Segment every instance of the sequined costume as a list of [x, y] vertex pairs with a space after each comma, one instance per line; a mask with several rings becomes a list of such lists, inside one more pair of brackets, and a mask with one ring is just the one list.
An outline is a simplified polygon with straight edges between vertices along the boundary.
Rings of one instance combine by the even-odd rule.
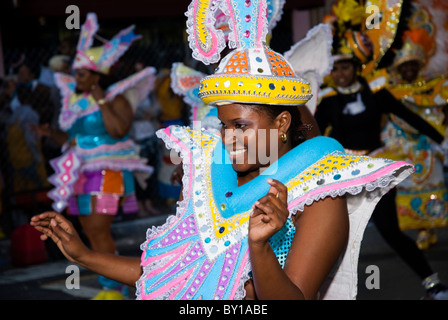
[[[448, 196], [443, 174], [444, 151], [434, 141], [410, 127], [400, 117], [393, 117], [391, 122], [386, 126], [383, 136], [386, 147], [378, 153], [393, 159], [402, 159], [415, 164], [416, 173], [397, 188], [397, 202], [400, 226], [403, 229], [413, 229], [442, 227], [448, 225], [448, 210], [447, 206]], [[408, 101], [402, 96], [397, 95], [397, 86], [391, 88], [391, 92], [411, 110], [421, 116], [438, 129], [440, 133], [446, 137], [445, 129], [440, 120], [444, 118], [443, 106], [419, 104]], [[442, 81], [448, 84], [447, 80]], [[414, 89], [420, 87], [416, 85]], [[403, 86], [409, 88], [412, 86]]]
[[[67, 142], [64, 147], [64, 154], [50, 162], [56, 172], [48, 179], [56, 187], [49, 192], [49, 196], [54, 200], [53, 207], [56, 211], [60, 212], [68, 206], [70, 215], [87, 215], [93, 212], [115, 215], [121, 204], [124, 213], [137, 212], [137, 207], [134, 189], [134, 180], [132, 172], [140, 170], [151, 173], [153, 168], [145, 164], [139, 157], [136, 151], [134, 143], [127, 135], [119, 139], [111, 137], [107, 132], [99, 105], [90, 92], [77, 93], [74, 76], [56, 73], [55, 81], [60, 90], [62, 98], [62, 107], [59, 118], [59, 128], [69, 134], [68, 141], [76, 141], [74, 146]], [[110, 67], [125, 51], [138, 36], [133, 34], [133, 27], [123, 30], [109, 42], [100, 47], [91, 47], [93, 36], [98, 28], [95, 14], [89, 13], [83, 26], [78, 44], [78, 51], [74, 64], [74, 68], [84, 68], [98, 72], [107, 73]], [[105, 101], [111, 101], [119, 94], [125, 95], [133, 106], [135, 101], [140, 101], [146, 97], [153, 84], [155, 68], [149, 67], [137, 73], [108, 87], [105, 91]], [[96, 207], [92, 209], [91, 202], [92, 195], [96, 197]]]
[[[169, 147], [179, 152], [183, 159], [184, 178], [183, 201], [179, 204], [176, 215], [170, 217], [164, 226], [148, 229], [146, 242], [142, 244], [142, 265], [144, 272], [137, 284], [137, 299], [240, 299], [245, 296], [244, 283], [249, 279], [250, 263], [247, 238], [249, 216], [252, 203], [267, 193], [269, 185], [264, 181], [268, 178], [278, 179], [288, 187], [288, 207], [291, 216], [317, 200], [330, 196], [346, 196], [350, 215], [350, 238], [345, 255], [321, 292], [321, 298], [332, 299], [354, 299], [357, 291], [357, 261], [363, 233], [371, 212], [382, 195], [411, 173], [413, 167], [403, 162], [346, 155], [341, 145], [331, 138], [317, 137], [303, 143], [286, 154], [259, 176], [245, 185], [238, 187], [236, 173], [231, 166], [231, 162], [219, 136], [206, 131], [196, 131], [183, 127], [170, 127], [157, 132]], [[271, 238], [270, 242], [282, 267], [295, 231], [290, 218], [286, 226]]]
[[[448, 225], [448, 197], [447, 188], [443, 176], [443, 163], [446, 156], [446, 141], [441, 146], [428, 137], [418, 132], [404, 122], [402, 118], [393, 116], [384, 131], [383, 136], [386, 146], [379, 154], [392, 159], [400, 159], [414, 164], [416, 172], [410, 178], [405, 180], [397, 189], [397, 203], [400, 228], [405, 229], [430, 229], [438, 227], [444, 227]], [[435, 44], [427, 30], [435, 30], [424, 26], [432, 24], [429, 20], [421, 19], [430, 15], [422, 14], [425, 9], [421, 9], [413, 14], [410, 19], [410, 29], [403, 34], [403, 47], [397, 52], [393, 66], [394, 70], [389, 79], [387, 88], [393, 96], [410, 110], [417, 114], [433, 126], [446, 139], [447, 129], [443, 120], [445, 116], [444, 111], [448, 103], [448, 79], [444, 75], [430, 78], [421, 75], [412, 83], [405, 83], [398, 74], [397, 70], [398, 66], [408, 61], [416, 61], [422, 68], [428, 61]]]
[[[248, 240], [248, 227], [252, 204], [269, 192], [268, 178], [277, 179], [288, 187], [288, 208], [290, 217], [319, 199], [342, 196], [347, 198], [350, 226], [350, 232], [347, 247], [336, 266], [322, 286], [319, 295], [320, 299], [355, 299], [357, 291], [357, 262], [363, 233], [372, 211], [381, 196], [409, 175], [413, 169], [409, 163], [346, 155], [343, 148], [335, 139], [318, 137], [303, 142], [285, 154], [254, 179], [240, 186], [228, 153], [216, 130], [193, 130], [187, 127], [171, 126], [156, 132], [168, 147], [179, 153], [183, 164], [183, 199], [179, 204], [175, 215], [171, 216], [164, 225], [147, 230], [147, 240], [141, 245], [143, 274], [136, 284], [138, 299], [241, 299], [245, 297], [244, 283], [250, 278], [251, 270]], [[223, 108], [232, 103], [247, 103], [265, 104], [275, 109], [276, 105], [302, 105], [311, 98], [310, 83], [297, 76], [285, 58], [262, 43], [267, 35], [266, 0], [194, 1], [190, 4], [187, 14], [189, 39], [194, 57], [206, 63], [216, 62], [223, 47], [223, 36], [213, 26], [213, 12], [218, 8], [229, 16], [229, 46], [235, 49], [222, 59], [214, 74], [201, 79], [198, 96], [205, 102]], [[289, 219], [283, 228], [269, 240], [281, 266], [283, 266], [295, 232], [293, 221]]]

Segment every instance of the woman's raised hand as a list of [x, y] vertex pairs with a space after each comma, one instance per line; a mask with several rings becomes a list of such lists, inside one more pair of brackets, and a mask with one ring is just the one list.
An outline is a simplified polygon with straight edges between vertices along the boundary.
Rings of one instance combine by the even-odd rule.
[[103, 89], [100, 87], [98, 83], [92, 85], [91, 90], [92, 91], [90, 91], [94, 99], [97, 101], [105, 97], [105, 93]]
[[82, 257], [90, 251], [84, 244], [70, 221], [69, 221], [60, 214], [53, 212], [45, 212], [31, 218], [30, 224], [38, 231], [42, 232], [41, 239], [44, 240], [51, 238], [56, 243], [58, 247], [67, 259], [78, 264]]
[[267, 194], [263, 197], [254, 203], [252, 207], [253, 211], [249, 221], [249, 241], [252, 243], [266, 244], [271, 237], [284, 226], [290, 213], [287, 208], [287, 187], [277, 180], [267, 179], [267, 181], [271, 186]]
[[50, 137], [52, 133], [52, 129], [48, 123], [42, 124], [34, 124], [30, 123], [28, 126], [31, 132], [38, 137], [43, 137], [41, 136]]

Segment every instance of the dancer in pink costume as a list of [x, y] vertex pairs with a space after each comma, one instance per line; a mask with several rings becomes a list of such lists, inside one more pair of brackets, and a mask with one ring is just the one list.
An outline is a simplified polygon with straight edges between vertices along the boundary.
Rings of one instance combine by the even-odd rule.
[[[110, 227], [121, 205], [123, 213], [135, 213], [138, 209], [136, 199], [133, 172], [142, 171], [151, 174], [153, 169], [138, 156], [134, 142], [128, 137], [133, 119], [134, 106], [147, 96], [153, 85], [155, 69], [148, 67], [116, 83], [104, 83], [112, 65], [119, 59], [139, 36], [133, 33], [134, 26], [122, 30], [114, 38], [100, 46], [92, 47], [95, 35], [99, 27], [95, 13], [89, 13], [81, 31], [73, 67], [76, 76], [59, 73], [55, 73], [55, 80], [61, 92], [62, 104], [59, 120], [59, 129], [42, 126], [36, 128], [38, 133], [52, 137], [63, 145], [63, 155], [50, 161], [55, 173], [48, 179], [55, 187], [48, 194], [54, 200], [53, 207], [55, 211], [61, 212], [68, 207], [68, 214], [77, 216], [92, 248], [99, 251], [115, 253], [115, 245], [110, 231]], [[100, 281], [104, 287], [119, 286], [101, 277]]]
[[[158, 131], [158, 136], [181, 155], [184, 170], [182, 195], [175, 214], [161, 227], [148, 229], [146, 241], [141, 246], [143, 253], [140, 259], [115, 256], [86, 249], [68, 221], [56, 213], [45, 213], [32, 218], [32, 224], [44, 233], [43, 238], [52, 238], [70, 260], [118, 281], [137, 286], [137, 299], [355, 299], [357, 291], [357, 263], [363, 233], [372, 211], [382, 195], [412, 173], [413, 167], [409, 163], [347, 155], [338, 141], [325, 137], [307, 139], [297, 106], [306, 103], [311, 97], [310, 83], [298, 77], [284, 57], [263, 44], [267, 30], [265, 16], [266, 0], [229, 1], [193, 1], [188, 10], [188, 29], [191, 46], [197, 46], [194, 57], [212, 64], [220, 55], [222, 37], [213, 27], [213, 12], [217, 6], [230, 16], [230, 46], [235, 49], [222, 60], [215, 74], [204, 78], [198, 92], [203, 101], [217, 106], [219, 119], [222, 123], [221, 131], [192, 130], [186, 127], [172, 126]], [[272, 156], [266, 163], [262, 157], [263, 153]], [[242, 138], [234, 134], [237, 130], [245, 132]], [[210, 22], [205, 29], [200, 26], [202, 22]]]

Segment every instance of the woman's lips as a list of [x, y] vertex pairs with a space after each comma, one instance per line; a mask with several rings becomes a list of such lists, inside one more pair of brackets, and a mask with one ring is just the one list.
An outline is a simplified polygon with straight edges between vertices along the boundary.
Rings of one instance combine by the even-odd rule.
[[342, 78], [338, 79], [338, 84], [345, 84], [346, 81], [345, 78]]
[[237, 156], [244, 153], [247, 150], [245, 149], [238, 149], [240, 150], [236, 150], [230, 151], [230, 155], [233, 156]]
[[227, 149], [229, 153], [230, 158], [233, 159], [239, 158], [243, 156], [247, 150], [247, 148], [243, 147], [237, 147], [239, 148], [233, 147], [235, 148], [230, 148], [228, 147]]

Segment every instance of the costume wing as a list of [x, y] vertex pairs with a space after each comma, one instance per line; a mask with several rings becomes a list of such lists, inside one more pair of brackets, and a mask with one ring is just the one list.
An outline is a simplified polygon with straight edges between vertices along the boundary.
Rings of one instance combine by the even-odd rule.
[[106, 91], [106, 100], [112, 100], [116, 95], [121, 94], [125, 94], [129, 100], [135, 112], [136, 105], [144, 100], [148, 96], [154, 85], [156, 70], [154, 67], [146, 67], [146, 68], [122, 80], [115, 83], [109, 87]]
[[217, 111], [215, 107], [204, 103], [198, 96], [199, 91], [200, 81], [207, 75], [178, 62], [173, 64], [171, 71], [171, 89], [177, 94], [183, 97], [184, 102], [190, 106], [191, 114], [190, 123], [195, 126], [197, 122], [202, 128], [209, 129], [215, 129], [219, 130], [221, 126], [220, 121], [217, 117]]
[[317, 93], [319, 88], [323, 81], [323, 77], [329, 73], [333, 66], [333, 60], [331, 52], [332, 46], [332, 38], [331, 29], [328, 24], [319, 24], [313, 28], [307, 33], [306, 37], [295, 44], [284, 54], [285, 58], [289, 61], [296, 74], [301, 77], [310, 82], [313, 97], [306, 103], [312, 114], [315, 112], [318, 94]]

